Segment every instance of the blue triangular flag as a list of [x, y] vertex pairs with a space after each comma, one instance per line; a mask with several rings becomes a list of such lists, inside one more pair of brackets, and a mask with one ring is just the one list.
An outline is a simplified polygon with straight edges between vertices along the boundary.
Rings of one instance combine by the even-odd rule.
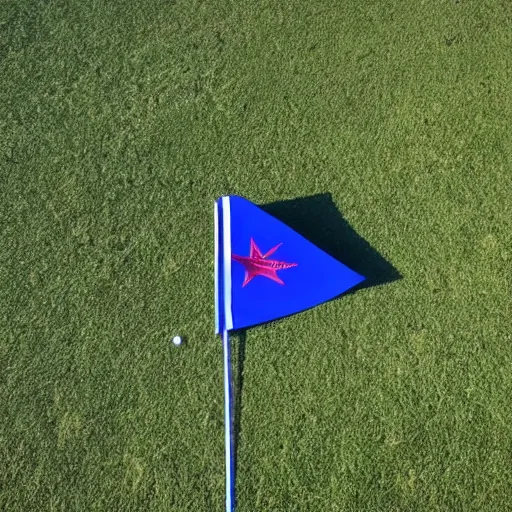
[[246, 199], [236, 196], [225, 196], [215, 201], [215, 288], [216, 334], [227, 330], [240, 329], [269, 321], [305, 310], [336, 297], [366, 279], [317, 247], [293, 230]]

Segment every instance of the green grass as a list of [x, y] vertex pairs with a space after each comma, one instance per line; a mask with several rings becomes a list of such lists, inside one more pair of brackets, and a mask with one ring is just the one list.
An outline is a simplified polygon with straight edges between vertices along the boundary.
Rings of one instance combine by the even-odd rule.
[[[103, 2], [2, 0], [0, 16], [0, 511], [221, 511], [224, 494], [221, 344], [213, 336], [213, 199], [234, 192], [261, 204], [328, 193], [348, 224], [403, 275], [399, 281], [362, 290], [272, 325], [246, 332], [237, 470], [238, 511], [512, 511], [512, 200], [512, 56], [512, 4], [503, 0], [254, 2], [161, 0]], [[168, 341], [177, 332], [189, 339], [177, 350]]]

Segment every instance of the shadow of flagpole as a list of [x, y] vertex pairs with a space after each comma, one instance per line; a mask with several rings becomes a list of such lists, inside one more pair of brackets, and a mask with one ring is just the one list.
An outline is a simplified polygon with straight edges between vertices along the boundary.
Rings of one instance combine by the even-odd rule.
[[245, 329], [240, 331], [237, 331], [233, 338], [237, 337], [238, 348], [237, 353], [234, 391], [234, 404], [235, 402], [233, 423], [234, 427], [234, 436], [235, 440], [234, 445], [235, 469], [235, 482], [236, 480], [238, 455], [241, 432], [241, 418], [244, 381], [244, 368], [246, 348], [246, 333]]

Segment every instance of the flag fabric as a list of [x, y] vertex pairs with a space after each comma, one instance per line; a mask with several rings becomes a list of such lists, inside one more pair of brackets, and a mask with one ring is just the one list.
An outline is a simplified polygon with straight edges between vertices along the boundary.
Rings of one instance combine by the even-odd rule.
[[286, 225], [244, 198], [237, 196], [223, 196], [215, 202], [215, 323], [216, 333], [244, 328], [293, 314], [308, 309], [337, 296], [362, 282], [365, 278], [324, 252]]

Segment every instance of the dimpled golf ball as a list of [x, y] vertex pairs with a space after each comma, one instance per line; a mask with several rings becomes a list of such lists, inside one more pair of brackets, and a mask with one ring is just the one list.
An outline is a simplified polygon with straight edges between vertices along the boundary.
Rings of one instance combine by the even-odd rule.
[[179, 336], [174, 336], [172, 340], [173, 344], [176, 346], [177, 346], [181, 345], [182, 341], [181, 337]]

